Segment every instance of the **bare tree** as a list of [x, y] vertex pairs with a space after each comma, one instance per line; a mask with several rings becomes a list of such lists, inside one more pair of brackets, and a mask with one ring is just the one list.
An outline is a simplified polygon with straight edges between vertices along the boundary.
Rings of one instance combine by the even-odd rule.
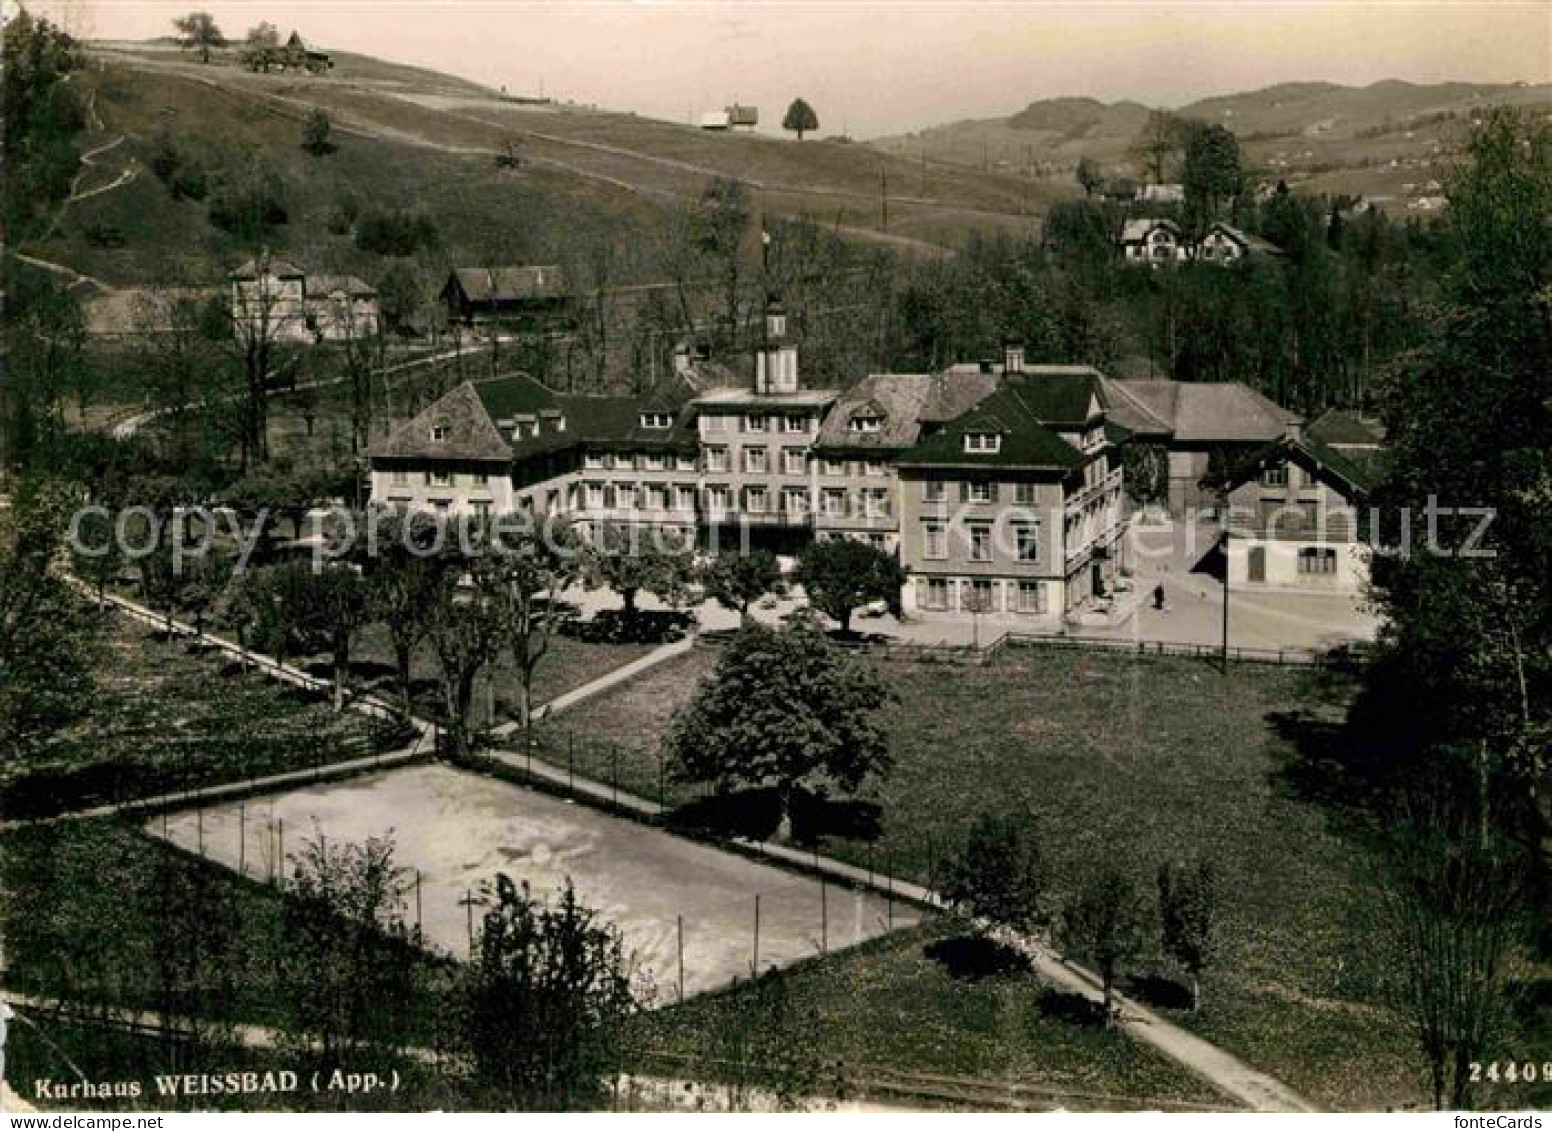
[[1387, 821], [1376, 884], [1379, 917], [1375, 936], [1383, 977], [1396, 1006], [1409, 1020], [1427, 1064], [1435, 1108], [1465, 1109], [1471, 1099], [1471, 1064], [1488, 1058], [1504, 1031], [1512, 1003], [1512, 977], [1526, 920], [1529, 871], [1523, 847], [1482, 822], [1469, 781], [1469, 769], [1455, 776], [1419, 767], [1417, 777], [1431, 783], [1396, 801]]

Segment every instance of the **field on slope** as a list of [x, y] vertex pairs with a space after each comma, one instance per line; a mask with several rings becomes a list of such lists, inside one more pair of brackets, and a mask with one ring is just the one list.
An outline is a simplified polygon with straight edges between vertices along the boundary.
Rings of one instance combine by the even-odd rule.
[[[1252, 168], [1264, 176], [1284, 178], [1314, 191], [1355, 192], [1402, 197], [1424, 193], [1428, 181], [1438, 179], [1456, 155], [1472, 115], [1491, 105], [1538, 106], [1552, 110], [1552, 86], [1455, 84], [1419, 85], [1391, 80], [1357, 88], [1325, 83], [1290, 83], [1198, 101], [1175, 111], [1180, 115], [1227, 126], [1239, 136]], [[1147, 108], [1133, 101], [1108, 104], [1087, 97], [1040, 100], [1006, 118], [960, 121], [870, 143], [886, 152], [941, 163], [1069, 183], [1078, 158], [1086, 156], [1100, 163], [1107, 173], [1138, 174], [1127, 153], [1147, 116]]]
[[[24, 250], [107, 283], [211, 280], [235, 252], [207, 223], [205, 203], [173, 200], [148, 169], [154, 140], [163, 128], [194, 146], [261, 153], [285, 182], [291, 221], [278, 230], [275, 251], [291, 249], [315, 269], [350, 270], [375, 280], [384, 266], [325, 224], [344, 196], [353, 196], [365, 208], [406, 208], [427, 213], [439, 229], [445, 262], [565, 261], [564, 246], [590, 217], [650, 232], [660, 226], [662, 209], [695, 200], [714, 175], [742, 180], [757, 212], [809, 217], [846, 236], [922, 254], [958, 245], [973, 228], [1028, 232], [1053, 194], [1026, 180], [885, 157], [869, 147], [830, 141], [788, 141], [743, 134], [709, 134], [695, 128], [583, 107], [520, 102], [456, 78], [352, 55], [336, 56], [336, 69], [324, 75], [250, 73], [224, 55], [206, 66], [161, 44], [94, 44], [81, 83], [92, 98], [93, 127], [81, 142], [90, 159], [76, 199], [54, 233]], [[300, 149], [301, 121], [316, 106], [330, 113], [338, 149], [328, 156], [314, 157]], [[494, 157], [515, 142], [524, 162], [518, 170], [498, 170]]]

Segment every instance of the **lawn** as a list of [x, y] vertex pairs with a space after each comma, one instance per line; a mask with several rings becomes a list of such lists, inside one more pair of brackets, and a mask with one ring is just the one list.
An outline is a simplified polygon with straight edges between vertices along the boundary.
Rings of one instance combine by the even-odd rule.
[[[823, 1067], [818, 1077], [832, 1086], [837, 1079], [849, 1092], [867, 1094], [869, 1083], [887, 1080], [907, 1090], [878, 1098], [912, 1104], [944, 1104], [966, 1079], [984, 1085], [1027, 1088], [1035, 1094], [1034, 1103], [1083, 1110], [1179, 1103], [1232, 1106], [1231, 1102], [1163, 1056], [1121, 1034], [1073, 1017], [1071, 997], [1047, 991], [1023, 968], [971, 970], [963, 957], [969, 948], [945, 923], [936, 922], [880, 939], [848, 953], [796, 967], [781, 976], [786, 1002], [773, 1008], [747, 985], [643, 1019], [643, 1070], [666, 1072], [692, 1064], [698, 1076], [737, 1080], [730, 1062], [761, 1064], [770, 1052], [794, 1064], [808, 1056]], [[749, 1082], [772, 1084], [751, 1071]], [[741, 1045], [738, 1036], [745, 1029], [755, 1029]]]
[[391, 725], [357, 712], [333, 712], [324, 696], [270, 681], [215, 652], [196, 652], [185, 639], [172, 641], [133, 620], [112, 614], [95, 667], [96, 688], [88, 714], [60, 729], [40, 751], [0, 766], [0, 813], [15, 819], [324, 764], [390, 747], [399, 738]]
[[[554, 635], [548, 653], [535, 672], [533, 698], [536, 707], [565, 692], [571, 691], [653, 651], [653, 645], [584, 642], [572, 636]], [[386, 626], [379, 623], [367, 627], [359, 637], [353, 651], [352, 664], [356, 688], [373, 691], [397, 703], [399, 693], [394, 656]], [[424, 641], [412, 656], [411, 671], [414, 698], [419, 709], [439, 715], [444, 708], [435, 653], [429, 643]], [[492, 690], [497, 721], [517, 718], [521, 699], [521, 685], [509, 659], [504, 656], [493, 668]], [[477, 724], [484, 725], [490, 700], [483, 676], [476, 690], [474, 708]], [[316, 673], [328, 676], [324, 666], [319, 666]]]
[[[985, 668], [886, 662], [881, 668], [898, 699], [887, 717], [895, 770], [871, 797], [882, 807], [882, 832], [875, 841], [828, 839], [827, 852], [922, 880], [981, 813], [1026, 809], [1037, 818], [1058, 896], [1103, 862], [1120, 861], [1150, 898], [1156, 869], [1165, 860], [1201, 856], [1216, 862], [1224, 895], [1223, 956], [1205, 980], [1202, 1014], [1170, 1010], [1175, 1019], [1275, 1074], [1323, 1105], [1348, 1108], [1395, 1105], [1423, 1098], [1409, 1037], [1397, 1019], [1370, 1001], [1350, 908], [1361, 894], [1358, 850], [1334, 831], [1328, 812], [1299, 796], [1284, 774], [1296, 753], [1278, 725], [1321, 695], [1343, 694], [1313, 687], [1307, 671], [1237, 666], [1225, 677], [1200, 661], [1131, 658], [1074, 651], [1030, 651]], [[620, 785], [656, 797], [658, 745], [675, 711], [715, 663], [715, 653], [699, 650], [554, 720], [596, 764], [619, 762]], [[1139, 964], [1137, 989], [1162, 1004], [1180, 976], [1155, 955]], [[696, 796], [688, 786], [669, 786], [671, 803]]]

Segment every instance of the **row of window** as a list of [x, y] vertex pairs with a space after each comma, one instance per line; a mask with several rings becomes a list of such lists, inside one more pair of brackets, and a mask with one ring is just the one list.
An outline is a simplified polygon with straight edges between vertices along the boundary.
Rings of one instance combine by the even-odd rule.
[[[927, 502], [946, 502], [952, 492], [961, 503], [990, 504], [1000, 502], [1003, 484], [990, 480], [970, 480], [955, 482], [929, 479], [924, 481], [922, 487], [922, 499]], [[1017, 505], [1033, 506], [1037, 502], [1036, 483], [1012, 483], [1012, 501]]]
[[[961, 535], [968, 560], [976, 562], [992, 562], [995, 556], [994, 528], [991, 522], [974, 522], [963, 525]], [[1017, 562], [1035, 563], [1040, 560], [1040, 530], [1038, 522], [1022, 521], [1009, 524], [1010, 546]], [[928, 521], [923, 524], [923, 557], [927, 560], [946, 560], [949, 556], [949, 527], [946, 522]]]
[[1047, 610], [1047, 587], [1039, 581], [996, 582], [992, 579], [927, 577], [919, 580], [919, 604], [924, 610], [943, 611], [953, 609], [969, 613], [1013, 612], [1027, 614], [1044, 614]]
[[[449, 470], [434, 470], [413, 473], [418, 481], [429, 487], [451, 487], [459, 485], [483, 488], [489, 486], [490, 474], [483, 472], [455, 473]], [[393, 469], [390, 474], [391, 485], [398, 487], [408, 487], [411, 483], [411, 472], [406, 469]]]
[[[701, 416], [703, 433], [717, 433], [738, 430], [751, 434], [761, 434], [779, 430], [788, 434], [808, 434], [813, 428], [813, 418], [805, 415], [790, 414], [774, 417], [761, 413], [745, 414], [742, 418], [727, 415], [709, 414]], [[742, 429], [734, 429], [735, 423], [740, 424]]]
[[694, 472], [697, 468], [696, 457], [689, 455], [669, 455], [665, 453], [649, 453], [636, 454], [630, 453], [587, 453], [584, 457], [584, 466], [590, 470], [603, 470], [607, 469], [657, 471], [673, 470]]

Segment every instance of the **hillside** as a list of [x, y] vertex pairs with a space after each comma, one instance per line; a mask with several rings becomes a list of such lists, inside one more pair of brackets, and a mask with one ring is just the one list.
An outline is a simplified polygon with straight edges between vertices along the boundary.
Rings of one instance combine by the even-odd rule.
[[[250, 73], [224, 52], [206, 66], [166, 44], [105, 42], [90, 45], [91, 64], [80, 74], [93, 127], [81, 142], [87, 158], [75, 196], [53, 232], [21, 250], [105, 284], [210, 281], [238, 254], [230, 240], [207, 223], [205, 202], [174, 199], [149, 169], [155, 141], [165, 131], [190, 152], [211, 154], [222, 168], [257, 157], [283, 180], [290, 221], [276, 231], [276, 251], [303, 249], [312, 267], [380, 276], [385, 266], [327, 223], [347, 197], [364, 209], [410, 209], [426, 213], [438, 228], [442, 262], [564, 261], [580, 230], [626, 227], [647, 238], [661, 229], [665, 210], [695, 200], [713, 176], [742, 180], [757, 212], [811, 218], [850, 238], [928, 255], [958, 245], [972, 229], [1027, 230], [1055, 193], [1017, 177], [882, 157], [870, 147], [830, 141], [794, 141], [743, 134], [717, 134], [625, 113], [513, 98], [452, 76], [341, 52], [327, 75]], [[335, 152], [317, 158], [300, 149], [300, 122], [314, 108], [326, 109], [334, 124]], [[521, 169], [498, 170], [494, 156], [514, 142], [522, 157]]]
[[[1360, 88], [1317, 82], [1279, 84], [1255, 91], [1203, 99], [1175, 111], [1183, 116], [1224, 124], [1238, 134], [1253, 167], [1264, 177], [1284, 179], [1313, 191], [1359, 192], [1403, 200], [1424, 194], [1459, 151], [1463, 130], [1473, 114], [1490, 105], [1552, 106], [1552, 86], [1448, 84], [1421, 85], [1391, 79]], [[1148, 108], [1130, 101], [1108, 104], [1089, 97], [1040, 100], [1005, 118], [960, 121], [869, 143], [886, 152], [946, 166], [956, 165], [1067, 183], [1080, 156], [1097, 160], [1108, 173], [1136, 175], [1126, 153], [1148, 114]]]

